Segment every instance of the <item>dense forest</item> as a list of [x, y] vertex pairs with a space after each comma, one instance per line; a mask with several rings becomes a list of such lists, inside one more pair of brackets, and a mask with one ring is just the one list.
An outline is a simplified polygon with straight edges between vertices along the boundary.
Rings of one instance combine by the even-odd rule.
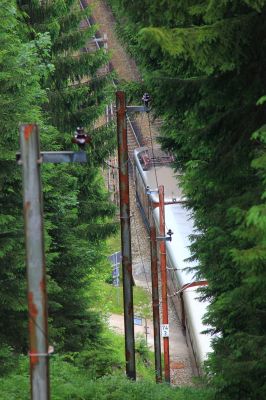
[[30, 399], [28, 327], [27, 289], [26, 276], [21, 167], [15, 162], [16, 153], [19, 149], [18, 130], [20, 123], [37, 123], [40, 129], [41, 149], [47, 151], [76, 150], [71, 140], [77, 127], [82, 125], [92, 139], [92, 145], [87, 148], [88, 164], [41, 165], [41, 173], [44, 203], [45, 250], [48, 288], [49, 342], [55, 348], [50, 360], [50, 375], [51, 397], [55, 399], [105, 399], [109, 398], [124, 399], [144, 398], [153, 393], [154, 398], [182, 399], [186, 392], [191, 400], [202, 398], [205, 390], [190, 389], [176, 390], [163, 385], [158, 389], [153, 382], [152, 358], [143, 340], [136, 341], [137, 364], [139, 377], [146, 377], [146, 381], [135, 383], [129, 382], [124, 376], [125, 361], [123, 336], [116, 334], [107, 328], [103, 315], [113, 293], [112, 287], [106, 283], [110, 277], [110, 265], [107, 261], [108, 252], [106, 238], [117, 232], [116, 208], [109, 200], [109, 195], [105, 188], [101, 170], [104, 159], [112, 152], [116, 144], [115, 133], [113, 124], [99, 126], [98, 120], [114, 93], [110, 85], [111, 75], [103, 72], [109, 56], [102, 50], [90, 53], [82, 51], [95, 32], [95, 28], [81, 29], [82, 21], [92, 10], [81, 11], [79, 3], [74, 0], [58, 0], [51, 2], [3, 0], [0, 9], [1, 24], [0, 29], [0, 123], [1, 127], [0, 144], [0, 306], [0, 374], [1, 400]]
[[[208, 280], [208, 285], [201, 293], [202, 301], [207, 298], [211, 304], [205, 320], [212, 327], [214, 351], [205, 366], [207, 379], [194, 388], [176, 389], [147, 382], [129, 382], [122, 376], [124, 361], [115, 350], [115, 335], [108, 333], [96, 308], [94, 282], [108, 275], [106, 239], [117, 231], [114, 205], [110, 203], [100, 170], [103, 161], [115, 147], [114, 125], [95, 127], [113, 93], [110, 74], [98, 73], [110, 57], [101, 49], [93, 53], [81, 52], [97, 28], [80, 29], [81, 20], [92, 11], [88, 8], [82, 12], [76, 0], [55, 0], [51, 2], [2, 0], [0, 10], [0, 265], [0, 385], [3, 399], [29, 399], [28, 357], [26, 284], [21, 171], [15, 161], [15, 153], [19, 150], [18, 127], [21, 122], [37, 123], [40, 127], [41, 148], [47, 150], [74, 150], [71, 139], [77, 126], [83, 126], [92, 138], [92, 146], [87, 146], [88, 163], [84, 165], [42, 165], [45, 223], [45, 238], [49, 307], [49, 341], [57, 350], [51, 365], [52, 399], [149, 399], [174, 399], [257, 400], [266, 398], [265, 376], [266, 372], [266, 151], [266, 0], [234, 0], [147, 1], [107, 0], [115, 16], [117, 33], [142, 70], [143, 82], [132, 85], [132, 93], [150, 92], [152, 100], [152, 115], [164, 120], [160, 139], [162, 147], [175, 155], [175, 167], [182, 172], [182, 186], [197, 228], [191, 248], [193, 259], [199, 262], [194, 276]], [[137, 346], [138, 354], [143, 355], [142, 346]]]
[[145, 89], [151, 93], [154, 114], [164, 119], [164, 125], [161, 135], [161, 142], [164, 148], [173, 152], [176, 158], [176, 168], [183, 172], [182, 186], [198, 229], [193, 238], [192, 257], [200, 262], [195, 274], [200, 278], [207, 278], [209, 284], [201, 297], [210, 299], [211, 303], [206, 320], [213, 328], [214, 337], [213, 341], [214, 351], [206, 367], [208, 375], [215, 388], [215, 399], [261, 399], [266, 397], [265, 377], [266, 369], [265, 293], [266, 275], [266, 206], [265, 202], [266, 162], [265, 146], [266, 140], [265, 117], [266, 67], [266, 1], [233, 1], [144, 1], [108, 0], [119, 22], [116, 29], [143, 70]]
[[[92, 283], [96, 277], [106, 274], [106, 257], [105, 238], [116, 231], [117, 227], [113, 220], [115, 210], [105, 189], [99, 167], [105, 157], [115, 146], [114, 131], [112, 126], [94, 129], [95, 122], [102, 113], [108, 100], [110, 77], [98, 74], [100, 67], [107, 63], [107, 55], [102, 51], [92, 54], [84, 53], [79, 57], [74, 56], [94, 33], [93, 29], [80, 31], [79, 25], [84, 16], [76, 1], [55, 1], [42, 5], [37, 1], [2, 1], [0, 9], [1, 22], [0, 35], [1, 73], [0, 150], [1, 154], [0, 167], [0, 210], [0, 264], [0, 301], [1, 305], [0, 344], [1, 374], [10, 373], [19, 362], [19, 354], [28, 354], [28, 319], [26, 295], [26, 280], [21, 178], [21, 170], [15, 162], [15, 154], [19, 150], [18, 127], [21, 122], [36, 123], [40, 126], [41, 148], [47, 150], [74, 150], [71, 140], [78, 125], [83, 127], [92, 135], [93, 147], [88, 150], [88, 164], [42, 165], [42, 180], [44, 197], [45, 239], [49, 305], [49, 343], [53, 344], [58, 354], [75, 353], [87, 350], [87, 360], [94, 357], [95, 348], [100, 347], [106, 352], [105, 367], [108, 371], [108, 357], [112, 360], [112, 351], [107, 352], [108, 342], [101, 337], [103, 327], [99, 314], [94, 311], [94, 295], [88, 296]], [[1, 393], [1, 398], [12, 398], [10, 394]], [[16, 393], [13, 398], [22, 398], [22, 393]], [[13, 386], [19, 388], [15, 378]], [[23, 396], [28, 399], [28, 389]], [[28, 385], [27, 372], [25, 378]]]
[[[27, 316], [25, 298], [26, 277], [24, 267], [24, 248], [21, 191], [21, 172], [14, 162], [18, 145], [18, 125], [22, 120], [39, 123], [41, 134], [41, 146], [46, 150], [72, 149], [71, 139], [77, 126], [82, 125], [86, 129], [92, 129], [94, 121], [100, 114], [106, 99], [105, 95], [108, 79], [97, 75], [98, 68], [107, 60], [103, 53], [93, 54], [84, 53], [80, 60], [69, 55], [84, 46], [88, 34], [93, 33], [78, 30], [81, 14], [78, 8], [73, 7], [73, 1], [63, 2], [59, 1], [51, 4], [44, 9], [39, 6], [39, 2], [17, 2], [6, 2], [1, 9], [1, 20], [5, 21], [1, 28], [1, 186], [1, 274], [1, 323], [0, 331], [1, 343], [11, 347], [17, 351], [25, 351]], [[115, 208], [109, 203], [98, 168], [100, 158], [115, 145], [111, 128], [92, 133], [96, 147], [98, 139], [102, 142], [101, 154], [90, 154], [90, 164], [84, 166], [43, 166], [42, 174], [46, 222], [45, 226], [48, 279], [50, 328], [51, 340], [60, 348], [74, 352], [87, 341], [93, 339], [100, 329], [100, 323], [96, 315], [89, 311], [89, 298], [85, 295], [90, 279], [104, 262], [104, 238], [114, 230], [114, 224], [110, 224]], [[84, 87], [79, 84], [86, 73], [90, 72], [89, 84]]]

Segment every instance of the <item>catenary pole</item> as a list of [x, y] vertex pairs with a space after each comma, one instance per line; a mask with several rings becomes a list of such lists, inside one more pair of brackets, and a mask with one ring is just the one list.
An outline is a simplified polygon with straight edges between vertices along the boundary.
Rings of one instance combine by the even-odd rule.
[[160, 330], [160, 320], [159, 301], [158, 278], [157, 250], [156, 235], [156, 228], [152, 220], [150, 228], [150, 240], [151, 262], [151, 270], [152, 292], [152, 296], [153, 318], [154, 340], [154, 345], [155, 367], [155, 374], [156, 382], [162, 382], [162, 376], [161, 353]]
[[44, 250], [43, 215], [41, 183], [40, 178], [40, 157], [39, 134], [37, 125], [20, 125], [20, 135], [21, 161], [23, 173], [23, 200], [25, 227], [28, 292], [29, 330], [29, 348], [31, 383], [31, 400], [49, 400], [49, 372], [48, 339], [47, 306], [46, 281], [46, 276]]
[[124, 312], [125, 338], [126, 373], [128, 378], [136, 380], [135, 354], [134, 331], [133, 298], [133, 288], [131, 242], [130, 217], [129, 196], [129, 187], [128, 164], [129, 158], [128, 154], [127, 135], [126, 112], [126, 102], [125, 93], [122, 91], [116, 91], [116, 98], [117, 122], [118, 150], [119, 176], [120, 208], [121, 232], [122, 258], [123, 286]]
[[[169, 329], [168, 312], [167, 289], [167, 281], [166, 258], [166, 244], [164, 239], [160, 243], [160, 255], [161, 277], [162, 303], [162, 326], [166, 332], [163, 336], [164, 358], [164, 367], [165, 381], [170, 383], [170, 369], [169, 346]], [[165, 238], [165, 219], [164, 196], [164, 186], [160, 185], [158, 189], [159, 189], [159, 205], [160, 227], [160, 236]]]

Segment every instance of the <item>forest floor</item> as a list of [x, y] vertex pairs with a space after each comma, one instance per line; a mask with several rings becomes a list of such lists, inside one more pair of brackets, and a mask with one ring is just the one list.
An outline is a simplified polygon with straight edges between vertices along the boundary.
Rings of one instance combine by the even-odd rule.
[[[102, 36], [106, 33], [107, 37], [108, 49], [111, 54], [111, 62], [113, 67], [120, 79], [127, 81], [139, 81], [141, 77], [135, 62], [128, 54], [125, 48], [121, 43], [115, 32], [115, 19], [110, 9], [104, 0], [87, 0], [87, 2], [93, 9], [92, 14]], [[171, 383], [178, 386], [191, 385], [193, 380], [193, 366], [184, 334], [179, 320], [171, 303], [169, 305], [170, 351]], [[142, 223], [141, 217], [135, 201], [131, 201], [131, 212], [133, 217], [132, 232], [133, 274], [136, 285], [143, 287], [151, 295], [150, 260], [150, 249], [146, 231]], [[142, 129], [144, 136], [152, 135], [154, 139], [158, 136], [158, 124], [148, 122], [148, 116], [141, 115], [140, 120]], [[149, 346], [153, 348], [153, 325], [151, 319], [146, 319], [146, 329], [144, 323], [140, 326], [135, 326], [136, 332], [145, 335], [148, 328], [147, 341]], [[109, 325], [118, 332], [123, 333], [124, 331], [123, 315], [111, 314], [109, 321]]]

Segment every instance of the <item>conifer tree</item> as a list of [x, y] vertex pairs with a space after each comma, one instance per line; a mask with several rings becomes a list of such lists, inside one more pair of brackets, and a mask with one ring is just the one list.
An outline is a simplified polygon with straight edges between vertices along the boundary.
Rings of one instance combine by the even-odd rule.
[[[41, 102], [45, 101], [46, 96], [41, 86], [41, 82], [46, 76], [46, 71], [31, 42], [21, 40], [25, 29], [20, 22], [14, 1], [3, 1], [0, 8], [0, 17], [2, 22], [0, 28], [0, 63], [1, 67], [0, 78], [0, 162], [0, 283], [0, 347], [6, 344], [18, 349], [27, 351], [26, 340], [27, 332], [26, 281], [23, 220], [22, 205], [21, 171], [15, 162], [15, 154], [18, 149], [18, 125], [20, 121], [35, 121], [41, 124]], [[50, 41], [46, 34], [38, 37], [38, 45], [45, 51], [49, 51]]]
[[[79, 25], [82, 15], [73, 1], [42, 2], [18, 2], [18, 7], [13, 1], [1, 8], [4, 23], [1, 27], [0, 51], [1, 55], [1, 118], [2, 130], [1, 140], [1, 159], [14, 160], [18, 145], [18, 125], [20, 121], [38, 123], [40, 127], [42, 150], [74, 150], [70, 140], [77, 125], [83, 125], [87, 131], [92, 128], [94, 122], [103, 109], [106, 96], [107, 77], [98, 77], [98, 69], [107, 57], [101, 50], [98, 54], [78, 55], [78, 50], [84, 46], [84, 41], [92, 32], [79, 31]], [[49, 341], [58, 349], [78, 351], [89, 341], [96, 339], [101, 329], [99, 317], [89, 309], [93, 306], [88, 294], [91, 282], [105, 264], [105, 238], [116, 229], [112, 221], [114, 207], [110, 205], [98, 168], [114, 145], [113, 130], [102, 128], [92, 133], [94, 148], [88, 150], [89, 163], [85, 165], [42, 165], [42, 176], [44, 195], [46, 259], [47, 263], [49, 302]], [[18, 351], [27, 351], [27, 324], [25, 255], [23, 237], [21, 181], [21, 172], [14, 162], [10, 164], [1, 161], [1, 238], [1, 265], [0, 276], [3, 283], [0, 289], [1, 305], [0, 342], [13, 346]]]
[[[53, 318], [54, 340], [59, 348], [63, 346], [65, 350], [76, 351], [82, 348], [86, 340], [97, 339], [101, 326], [99, 319], [95, 313], [89, 310], [88, 292], [91, 278], [104, 263], [104, 239], [115, 230], [115, 225], [110, 221], [115, 209], [109, 202], [107, 194], [103, 188], [103, 181], [100, 177], [98, 167], [109, 152], [114, 147], [113, 130], [109, 128], [102, 128], [93, 132], [93, 125], [104, 109], [107, 99], [107, 85], [109, 79], [106, 75], [102, 76], [100, 69], [107, 62], [107, 55], [101, 50], [94, 52], [81, 52], [94, 33], [94, 28], [80, 29], [81, 23], [87, 13], [80, 11], [78, 1], [57, 1], [45, 3], [22, 1], [19, 6], [28, 14], [28, 25], [34, 36], [48, 31], [52, 42], [50, 60], [44, 53], [40, 54], [48, 69], [51, 62], [53, 69], [44, 83], [44, 88], [47, 88], [48, 103], [43, 109], [47, 119], [61, 132], [51, 139], [62, 149], [71, 149], [71, 139], [77, 126], [82, 126], [93, 138], [93, 148], [88, 150], [89, 164], [83, 165], [44, 167], [48, 175], [44, 176], [48, 189], [45, 193], [46, 214], [49, 219], [48, 225], [51, 238], [51, 261], [49, 272], [58, 287], [51, 286], [49, 315]], [[46, 139], [46, 146], [50, 146]]]
[[[152, 94], [154, 111], [166, 119], [162, 135], [162, 145], [176, 154], [176, 168], [183, 170], [183, 189], [188, 199], [188, 204], [200, 233], [194, 236], [192, 248], [193, 258], [199, 261], [197, 276], [207, 278], [210, 286], [203, 293], [212, 302], [206, 320], [218, 335], [214, 340], [214, 352], [209, 361], [209, 373], [215, 386], [217, 399], [265, 399], [266, 338], [265, 331], [265, 268], [266, 264], [265, 227], [265, 112], [266, 60], [265, 56], [266, 34], [266, 1], [227, 1], [219, 2], [210, 0], [185, 2], [156, 1], [142, 8], [141, 2], [115, 1], [110, 2], [123, 5], [127, 20], [132, 24], [139, 17], [140, 30], [137, 43], [133, 29], [131, 46], [136, 47], [147, 74], [147, 84]], [[165, 22], [165, 16], [176, 6], [176, 23], [171, 17]], [[164, 8], [167, 12], [158, 14], [156, 10]]]

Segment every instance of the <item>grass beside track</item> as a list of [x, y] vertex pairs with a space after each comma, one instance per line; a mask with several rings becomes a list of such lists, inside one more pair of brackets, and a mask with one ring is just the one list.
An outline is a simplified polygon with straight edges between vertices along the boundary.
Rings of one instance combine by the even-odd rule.
[[[211, 394], [208, 390], [201, 388], [172, 388], [165, 384], [156, 385], [155, 383], [143, 380], [135, 382], [130, 381], [122, 376], [107, 376], [99, 379], [89, 380], [86, 370], [77, 367], [68, 362], [64, 361], [62, 357], [55, 356], [50, 360], [51, 380], [51, 398], [54, 400], [68, 400], [72, 399], [81, 400], [140, 400], [209, 400]], [[1, 400], [28, 400], [30, 397], [29, 390], [28, 357], [20, 357], [17, 368], [4, 378], [0, 378], [1, 396]]]
[[[112, 285], [105, 282], [97, 282], [97, 290], [99, 298], [97, 304], [96, 309], [108, 314], [123, 314], [123, 290], [122, 286], [116, 287]], [[134, 287], [133, 291], [134, 301], [134, 314], [146, 318], [152, 318], [152, 311], [150, 301], [149, 293], [144, 289], [140, 287]]]

